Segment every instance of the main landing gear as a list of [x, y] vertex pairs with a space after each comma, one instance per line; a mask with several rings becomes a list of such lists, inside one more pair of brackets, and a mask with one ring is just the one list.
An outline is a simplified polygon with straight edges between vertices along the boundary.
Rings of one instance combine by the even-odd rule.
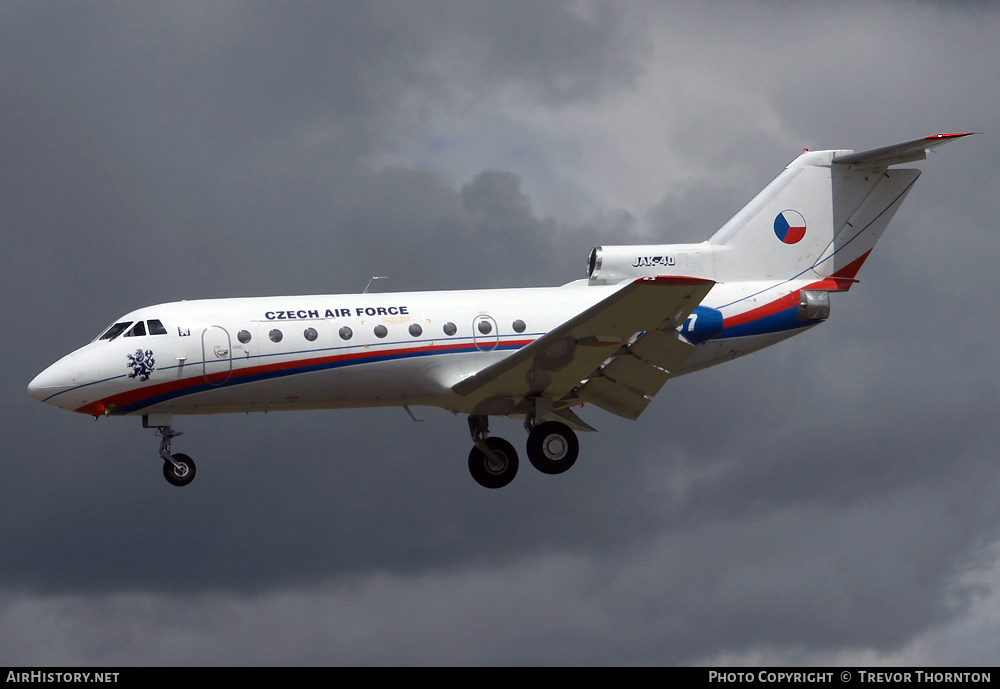
[[518, 468], [517, 452], [509, 442], [497, 437], [488, 437], [488, 417], [484, 415], [470, 415], [469, 424], [474, 444], [469, 456], [469, 470], [475, 480], [484, 487], [494, 489], [506, 486], [515, 478]]
[[526, 449], [529, 460], [534, 467], [543, 473], [553, 475], [560, 474], [570, 469], [578, 458], [579, 450], [579, 443], [573, 430], [561, 422], [550, 421], [536, 425], [530, 429]]
[[[518, 468], [518, 458], [514, 447], [506, 440], [488, 435], [488, 416], [474, 414], [469, 416], [469, 424], [474, 444], [469, 456], [469, 470], [475, 480], [484, 487], [494, 489], [506, 486], [515, 478]], [[524, 424], [529, 433], [526, 448], [528, 459], [535, 468], [543, 473], [553, 475], [563, 473], [573, 466], [579, 454], [579, 443], [573, 430], [563, 423], [552, 421], [536, 424], [530, 416]]]
[[159, 455], [163, 460], [163, 470], [164, 478], [171, 484], [179, 487], [188, 485], [195, 478], [196, 470], [194, 462], [188, 455], [181, 453], [171, 454], [171, 440], [183, 434], [173, 430], [170, 416], [163, 419], [154, 419], [144, 416], [142, 425], [146, 428], [157, 428], [156, 435], [161, 438]]

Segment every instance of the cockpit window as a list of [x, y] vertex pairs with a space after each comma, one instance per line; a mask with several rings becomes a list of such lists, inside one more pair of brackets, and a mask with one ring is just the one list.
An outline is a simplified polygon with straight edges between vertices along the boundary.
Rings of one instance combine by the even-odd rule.
[[126, 337], [145, 336], [146, 334], [145, 326], [143, 321], [139, 321], [123, 336]]
[[104, 334], [100, 336], [99, 340], [111, 340], [115, 338], [128, 328], [134, 322], [130, 321], [116, 323], [110, 327]]
[[147, 322], [149, 335], [162, 335], [167, 334], [167, 330], [162, 324], [160, 320], [152, 319]]

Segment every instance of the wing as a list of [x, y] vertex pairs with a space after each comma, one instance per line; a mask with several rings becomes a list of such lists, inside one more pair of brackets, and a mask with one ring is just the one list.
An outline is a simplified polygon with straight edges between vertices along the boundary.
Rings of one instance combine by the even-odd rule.
[[613, 413], [635, 419], [671, 374], [693, 352], [693, 347], [675, 330], [704, 298], [715, 283], [710, 280], [682, 277], [646, 277], [634, 280], [602, 301], [579, 314], [513, 354], [453, 386], [454, 393], [471, 398], [477, 413], [497, 415], [523, 414], [535, 408], [539, 419], [549, 414], [578, 428], [590, 429], [567, 408], [580, 400], [589, 401]]

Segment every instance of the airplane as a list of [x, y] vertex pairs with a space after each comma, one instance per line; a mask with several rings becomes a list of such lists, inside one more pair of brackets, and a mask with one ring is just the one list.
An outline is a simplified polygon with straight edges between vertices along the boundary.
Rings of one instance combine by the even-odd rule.
[[489, 416], [524, 419], [528, 461], [543, 474], [558, 475], [573, 466], [580, 452], [576, 431], [594, 431], [577, 413], [586, 403], [635, 421], [668, 379], [726, 362], [777, 343], [826, 321], [831, 311], [830, 293], [849, 291], [867, 257], [918, 178], [920, 170], [892, 167], [926, 158], [929, 150], [972, 132], [936, 135], [862, 152], [806, 149], [713, 236], [701, 243], [593, 247], [588, 257], [587, 276], [559, 287], [215, 299], [174, 302], [142, 308], [120, 317], [89, 343], [44, 369], [28, 386], [29, 394], [44, 403], [90, 416], [141, 416], [143, 427], [157, 429], [164, 476], [174, 487], [190, 484], [197, 469], [189, 455], [171, 452], [174, 415], [395, 406], [432, 406], [467, 415], [473, 443], [467, 464], [476, 483], [493, 490], [510, 484], [519, 469], [518, 453], [510, 442], [489, 434]]

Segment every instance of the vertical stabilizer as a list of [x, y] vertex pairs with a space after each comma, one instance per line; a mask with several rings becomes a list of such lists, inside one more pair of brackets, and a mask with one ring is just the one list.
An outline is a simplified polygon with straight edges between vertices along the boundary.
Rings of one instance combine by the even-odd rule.
[[891, 165], [923, 159], [930, 148], [967, 134], [948, 134], [933, 136], [866, 152], [832, 151], [805, 152], [789, 164], [784, 171], [708, 240], [715, 248], [715, 279], [722, 281], [741, 280], [785, 280], [799, 278], [842, 278], [840, 288], [845, 290], [921, 173], [917, 169], [890, 169]]

